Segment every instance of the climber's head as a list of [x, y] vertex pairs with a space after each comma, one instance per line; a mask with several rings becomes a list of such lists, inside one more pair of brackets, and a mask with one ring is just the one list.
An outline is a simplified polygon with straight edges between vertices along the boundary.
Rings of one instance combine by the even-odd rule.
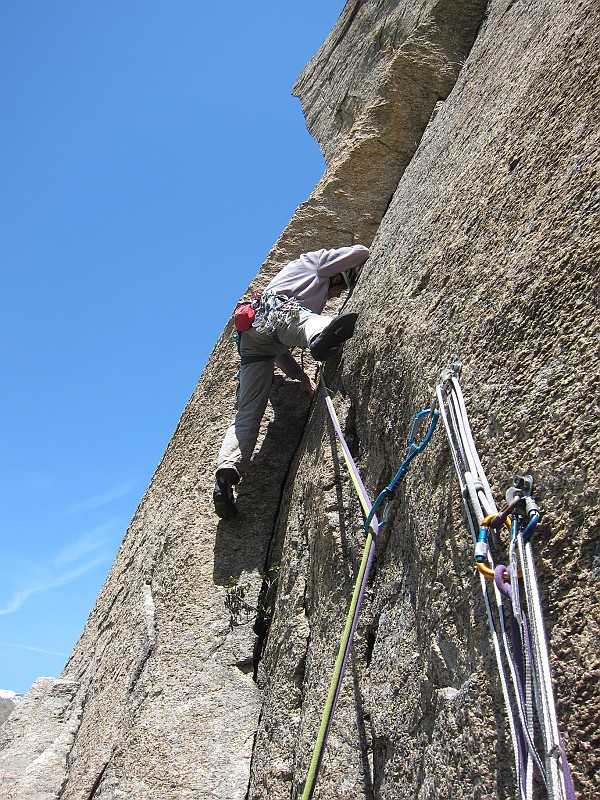
[[329, 282], [329, 287], [327, 296], [329, 300], [330, 299], [339, 297], [347, 287], [346, 281], [344, 280], [343, 273], [339, 273], [330, 277]]
[[344, 271], [334, 275], [330, 278], [328, 296], [330, 298], [339, 297], [345, 289], [352, 290], [356, 283], [360, 269], [360, 267], [349, 270]]

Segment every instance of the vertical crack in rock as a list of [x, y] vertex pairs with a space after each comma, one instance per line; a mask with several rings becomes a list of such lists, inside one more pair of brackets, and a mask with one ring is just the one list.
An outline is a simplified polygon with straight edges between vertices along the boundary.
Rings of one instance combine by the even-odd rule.
[[94, 800], [96, 794], [102, 783], [103, 778], [108, 766], [111, 761], [107, 761], [103, 766], [98, 775], [92, 787], [88, 796], [87, 795], [87, 800]]
[[[267, 642], [280, 580], [280, 571], [281, 551], [283, 546], [282, 535], [286, 530], [288, 509], [290, 499], [288, 494], [290, 485], [297, 470], [297, 464], [303, 450], [308, 422], [314, 417], [314, 400], [306, 413], [303, 424], [303, 434], [287, 466], [283, 479], [272, 532], [265, 561], [263, 582], [259, 593], [258, 612], [253, 629], [256, 635], [253, 660], [253, 680], [260, 685], [261, 681], [259, 671], [265, 647]], [[298, 660], [294, 674], [298, 687], [302, 685], [306, 660], [305, 656]], [[257, 744], [257, 737], [262, 719], [262, 708], [254, 737], [251, 762], [251, 771]], [[252, 788], [252, 771], [249, 776], [245, 799], [250, 800]], [[306, 598], [303, 594], [303, 603], [305, 608]]]

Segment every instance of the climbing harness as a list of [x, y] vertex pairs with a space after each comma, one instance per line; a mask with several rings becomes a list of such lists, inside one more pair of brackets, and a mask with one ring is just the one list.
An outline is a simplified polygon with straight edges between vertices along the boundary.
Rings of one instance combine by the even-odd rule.
[[[533, 494], [533, 478], [529, 475], [516, 478], [506, 497], [507, 508], [498, 511], [475, 446], [459, 380], [462, 364], [455, 364], [443, 372], [435, 393], [460, 485], [466, 517], [473, 537], [475, 556], [506, 708], [515, 761], [518, 800], [530, 800], [533, 796], [533, 766], [537, 767], [550, 800], [575, 800], [575, 793], [557, 722], [543, 618], [530, 540], [540, 516]], [[490, 530], [506, 528], [510, 537], [509, 566], [494, 565], [488, 539]], [[493, 587], [500, 633], [495, 622], [487, 582]], [[543, 756], [539, 755], [535, 742], [537, 730], [541, 731]], [[505, 619], [505, 604], [509, 613], [512, 635], [512, 648]], [[521, 577], [526, 608], [520, 603]], [[527, 519], [525, 529], [520, 530], [520, 517]], [[505, 662], [510, 674], [510, 683], [506, 673]]]
[[270, 354], [266, 355], [242, 355], [241, 345], [243, 334], [251, 328], [257, 312], [256, 311], [258, 300], [256, 299], [251, 302], [240, 303], [236, 308], [233, 315], [234, 328], [231, 337], [235, 344], [240, 358], [238, 368], [234, 376], [234, 380], [239, 381], [241, 367], [252, 363], [265, 362], [273, 360], [274, 356]]
[[242, 355], [241, 350], [241, 342], [243, 334], [243, 331], [239, 330], [233, 330], [232, 338], [236, 345], [240, 358], [237, 371], [234, 376], [234, 380], [239, 381], [240, 379], [240, 373], [241, 367], [249, 364], [263, 362], [272, 361], [275, 357], [272, 355]]
[[[366, 517], [364, 524], [366, 536], [365, 545], [352, 596], [325, 705], [301, 800], [310, 800], [313, 794], [327, 739], [330, 731], [363, 601], [375, 553], [378, 531], [385, 525], [389, 504], [394, 497], [394, 489], [407, 472], [410, 463], [415, 456], [423, 451], [433, 434], [439, 414], [437, 410], [427, 409], [416, 414], [412, 423], [408, 440], [408, 451], [404, 461], [392, 481], [377, 497], [375, 503], [371, 504], [369, 497], [343, 435], [339, 421], [321, 371], [321, 383], [326, 404], [354, 486]], [[431, 419], [428, 428], [421, 442], [417, 444], [415, 440], [419, 427], [427, 416]], [[377, 521], [376, 511], [384, 502], [382, 522]]]

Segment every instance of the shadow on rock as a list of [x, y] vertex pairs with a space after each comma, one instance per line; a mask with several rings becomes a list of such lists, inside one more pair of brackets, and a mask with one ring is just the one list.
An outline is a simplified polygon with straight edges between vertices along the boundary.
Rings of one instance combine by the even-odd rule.
[[234, 520], [222, 520], [218, 523], [214, 552], [214, 567], [213, 576], [215, 584], [228, 586], [244, 572], [250, 572], [264, 569], [270, 540], [273, 534], [285, 482], [290, 464], [302, 437], [310, 404], [307, 398], [298, 395], [298, 385], [275, 376], [270, 402], [273, 414], [260, 448], [255, 452], [250, 469], [238, 486], [236, 504], [239, 512]]

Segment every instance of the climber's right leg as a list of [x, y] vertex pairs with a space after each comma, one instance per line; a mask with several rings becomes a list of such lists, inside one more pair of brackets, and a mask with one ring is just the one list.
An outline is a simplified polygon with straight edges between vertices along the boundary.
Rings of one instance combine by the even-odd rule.
[[213, 496], [216, 513], [223, 518], [237, 515], [232, 486], [239, 482], [241, 476], [250, 462], [258, 436], [261, 421], [266, 408], [273, 380], [273, 357], [266, 360], [245, 364], [240, 367], [240, 378], [237, 399], [237, 408], [235, 420], [226, 433], [217, 459], [216, 480]]

